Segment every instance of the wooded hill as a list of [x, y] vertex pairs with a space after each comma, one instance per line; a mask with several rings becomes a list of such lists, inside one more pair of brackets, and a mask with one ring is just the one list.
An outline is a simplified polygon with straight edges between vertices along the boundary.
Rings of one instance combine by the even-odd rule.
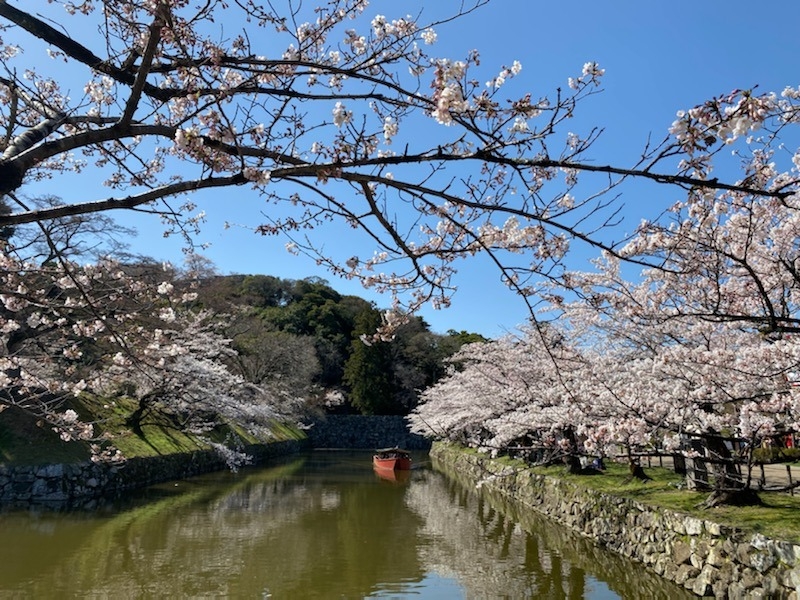
[[333, 412], [359, 412], [365, 414], [405, 414], [416, 406], [419, 392], [439, 380], [447, 371], [445, 360], [467, 342], [487, 341], [479, 334], [451, 330], [444, 334], [434, 333], [421, 317], [414, 317], [399, 328], [392, 342], [362, 341], [362, 336], [371, 336], [381, 323], [381, 311], [373, 304], [357, 296], [339, 294], [324, 280], [317, 278], [291, 280], [265, 275], [216, 275], [201, 279], [196, 290], [198, 307], [209, 309], [220, 316], [225, 335], [232, 339], [232, 346], [238, 353], [232, 367], [250, 382], [306, 399], [310, 406]]

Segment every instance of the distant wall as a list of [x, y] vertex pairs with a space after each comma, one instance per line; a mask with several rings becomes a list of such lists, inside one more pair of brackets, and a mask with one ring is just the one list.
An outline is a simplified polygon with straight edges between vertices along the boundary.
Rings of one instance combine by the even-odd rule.
[[[151, 457], [132, 458], [119, 465], [87, 462], [74, 464], [56, 464], [36, 466], [0, 466], [0, 504], [22, 504], [34, 502], [44, 502], [69, 505], [91, 505], [101, 498], [114, 496], [124, 491], [144, 487], [155, 483], [188, 477], [227, 468], [226, 462], [220, 454], [213, 450], [203, 450], [193, 452]], [[253, 457], [255, 463], [260, 463], [272, 457], [294, 453], [307, 446], [307, 442], [293, 440], [245, 447], [243, 451]]]
[[422, 436], [410, 432], [405, 416], [328, 415], [310, 423], [306, 432], [313, 448], [338, 448], [371, 449], [397, 446], [412, 450], [426, 450], [430, 448], [431, 442]]
[[660, 575], [701, 596], [712, 596], [722, 599], [755, 598], [798, 599], [800, 595], [800, 545], [746, 532], [706, 520], [580, 487], [563, 480], [539, 475], [448, 445], [436, 444], [431, 451], [432, 464], [447, 475], [497, 492], [522, 509], [534, 510], [595, 541], [606, 548], [644, 564]]

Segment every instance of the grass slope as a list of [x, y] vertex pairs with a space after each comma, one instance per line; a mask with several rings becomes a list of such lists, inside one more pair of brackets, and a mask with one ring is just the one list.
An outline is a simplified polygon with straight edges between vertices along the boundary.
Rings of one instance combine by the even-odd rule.
[[[70, 407], [77, 411], [82, 420], [95, 424], [95, 434], [107, 440], [128, 458], [182, 453], [209, 448], [208, 441], [182, 431], [165, 415], [150, 412], [141, 422], [141, 436], [134, 433], [125, 420], [135, 409], [135, 403], [129, 398], [117, 398], [112, 401], [83, 394], [80, 398], [72, 400]], [[91, 454], [88, 443], [75, 441], [66, 442], [46, 423], [15, 407], [0, 411], [0, 464], [10, 465], [65, 464], [88, 460]], [[268, 435], [256, 437], [235, 423], [223, 424], [204, 436], [214, 442], [225, 443], [234, 440], [244, 445], [304, 438], [304, 433], [288, 425], [274, 422]]]

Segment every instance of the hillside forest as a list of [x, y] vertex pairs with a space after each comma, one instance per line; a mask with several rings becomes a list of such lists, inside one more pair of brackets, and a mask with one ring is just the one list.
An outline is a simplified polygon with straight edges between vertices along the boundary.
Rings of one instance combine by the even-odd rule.
[[327, 281], [314, 277], [292, 280], [265, 275], [215, 275], [198, 281], [195, 308], [211, 310], [224, 325], [223, 330], [235, 352], [230, 367], [248, 382], [296, 396], [310, 408], [331, 412], [351, 412], [363, 414], [406, 414], [417, 406], [419, 393], [441, 379], [447, 372], [447, 361], [464, 343], [486, 341], [480, 334], [451, 330], [444, 334], [432, 332], [422, 317], [415, 316], [397, 329], [393, 341], [367, 340], [381, 324], [382, 312], [373, 304], [359, 297], [339, 294]]

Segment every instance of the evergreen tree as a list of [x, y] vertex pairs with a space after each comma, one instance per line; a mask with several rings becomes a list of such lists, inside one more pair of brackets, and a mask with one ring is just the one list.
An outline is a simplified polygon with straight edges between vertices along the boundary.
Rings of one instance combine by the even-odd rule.
[[389, 343], [376, 341], [367, 343], [360, 339], [361, 335], [371, 335], [381, 323], [380, 312], [372, 308], [363, 311], [357, 315], [352, 344], [352, 352], [345, 365], [344, 382], [349, 388], [351, 404], [363, 414], [395, 414], [402, 411], [402, 407], [395, 402], [395, 393], [391, 347]]

